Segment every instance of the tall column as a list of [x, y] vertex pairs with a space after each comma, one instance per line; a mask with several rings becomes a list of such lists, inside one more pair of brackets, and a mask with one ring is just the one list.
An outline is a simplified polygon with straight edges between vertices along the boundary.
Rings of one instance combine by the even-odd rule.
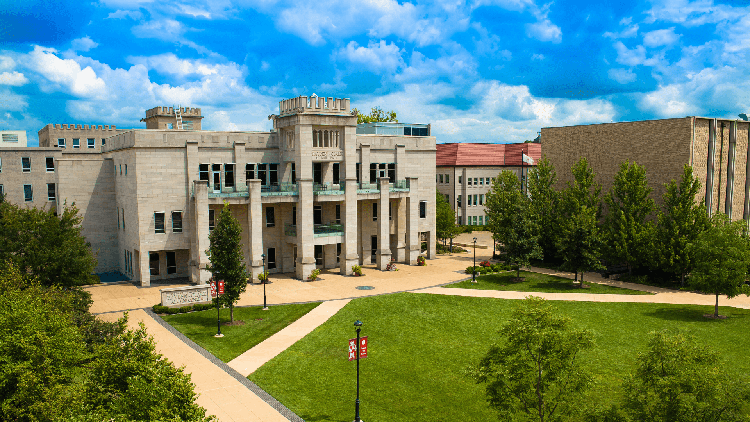
[[358, 217], [357, 210], [357, 190], [356, 177], [352, 176], [346, 176], [345, 185], [344, 202], [343, 204], [342, 215], [344, 230], [344, 241], [342, 245], [342, 256], [340, 260], [340, 266], [341, 274], [349, 275], [352, 274], [352, 266], [359, 264], [359, 258], [357, 248], [358, 244], [357, 239], [358, 226], [357, 221]]
[[385, 270], [391, 259], [390, 240], [389, 200], [390, 199], [389, 180], [387, 177], [382, 177], [377, 181], [379, 182], [380, 196], [378, 203], [378, 219], [377, 223], [378, 233], [378, 248], [376, 252], [376, 264], [378, 269]]
[[298, 254], [296, 270], [296, 276], [301, 280], [306, 280], [310, 274], [316, 267], [316, 263], [314, 255], [314, 232], [313, 207], [314, 199], [312, 179], [298, 179], [299, 200], [297, 204], [297, 238]]
[[361, 144], [360, 179], [360, 183], [370, 183], [370, 145]]
[[731, 220], [732, 216], [732, 207], [734, 186], [735, 172], [736, 137], [737, 122], [730, 122], [729, 143], [729, 150], [727, 162], [727, 182], [725, 198], [725, 213]]
[[461, 174], [462, 182], [460, 186], [461, 196], [462, 194], [461, 211], [461, 225], [468, 225], [468, 219], [467, 215], [468, 211], [468, 199], [467, 188], [468, 184], [467, 177], [467, 171], [466, 167], [461, 169]]
[[407, 178], [410, 187], [409, 194], [407, 198], [406, 213], [406, 256], [405, 263], [416, 266], [418, 257], [420, 253], [421, 246], [419, 234], [419, 192], [418, 178]]
[[140, 260], [137, 264], [140, 270], [140, 283], [141, 287], [146, 287], [150, 286], [150, 255], [148, 250], [144, 250], [143, 247], [146, 246], [142, 243], [139, 245], [140, 249]]
[[396, 169], [395, 176], [396, 180], [404, 180], [406, 173], [406, 168], [405, 145], [401, 144], [397, 144], [395, 154], [395, 165]]
[[251, 280], [254, 282], [258, 280], [258, 275], [262, 273], [263, 269], [263, 264], [261, 255], [264, 254], [263, 233], [263, 210], [261, 194], [261, 179], [252, 179], [246, 181], [249, 197], [247, 214], [249, 235], [248, 236], [248, 249], [249, 265], [251, 273]]
[[716, 119], [709, 119], [709, 138], [708, 147], [707, 168], [706, 191], [705, 201], [709, 216], [712, 215], [713, 201], [714, 173], [714, 162], [716, 138]]
[[247, 161], [245, 151], [245, 141], [236, 141], [234, 144], [234, 154], [233, 161], [235, 164], [235, 176], [234, 174], [236, 190], [240, 190], [246, 186], [246, 178], [245, 165]]
[[393, 207], [394, 218], [396, 222], [396, 243], [395, 260], [399, 262], [404, 262], [406, 258], [405, 250], [406, 220], [406, 209], [405, 198], [400, 198], [395, 201]]
[[[193, 180], [194, 198], [193, 202], [192, 217], [190, 259], [190, 281], [194, 284], [206, 284], [210, 278], [210, 273], [205, 269], [208, 262], [208, 258], [205, 251], [209, 248], [208, 197], [208, 181]], [[148, 255], [148, 251], [142, 251], [141, 256]]]

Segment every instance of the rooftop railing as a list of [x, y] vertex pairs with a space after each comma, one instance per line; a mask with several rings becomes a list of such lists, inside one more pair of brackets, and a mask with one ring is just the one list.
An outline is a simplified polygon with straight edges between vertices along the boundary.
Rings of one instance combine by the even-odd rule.
[[[329, 224], [315, 224], [313, 227], [313, 233], [315, 238], [331, 236], [344, 236], [344, 227], [340, 224], [331, 223]], [[297, 234], [297, 230], [296, 225], [286, 224], [284, 230], [286, 236], [290, 236], [295, 237]]]

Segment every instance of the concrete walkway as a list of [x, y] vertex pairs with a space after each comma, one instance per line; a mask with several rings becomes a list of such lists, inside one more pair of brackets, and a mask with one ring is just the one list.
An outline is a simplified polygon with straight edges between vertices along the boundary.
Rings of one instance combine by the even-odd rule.
[[350, 301], [350, 299], [323, 302], [301, 318], [229, 362], [228, 365], [239, 373], [246, 377], [279, 354], [307, 335], [334, 315]]

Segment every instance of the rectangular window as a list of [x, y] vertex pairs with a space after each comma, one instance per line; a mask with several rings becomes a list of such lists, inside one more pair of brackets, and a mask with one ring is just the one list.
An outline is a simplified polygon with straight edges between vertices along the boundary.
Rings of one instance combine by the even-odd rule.
[[393, 220], [392, 215], [392, 204], [393, 203], [389, 202], [389, 221], [392, 221]]
[[29, 157], [23, 157], [22, 160], [22, 172], [30, 172], [31, 170], [31, 162]]
[[484, 185], [484, 178], [479, 178], [479, 185], [482, 186]]
[[4, 188], [2, 184], [0, 184], [0, 197], [3, 197], [4, 195]]
[[155, 233], [160, 234], [165, 233], [165, 223], [164, 219], [165, 217], [164, 212], [155, 212], [154, 215], [155, 229]]
[[443, 182], [444, 184], [443, 179], [443, 174], [439, 174], [438, 176], [439, 180], [438, 178], [438, 183], [442, 184]]
[[0, 157], [0, 174], [2, 171], [2, 157]]
[[296, 168], [295, 163], [291, 163], [291, 183], [294, 184], [296, 183]]
[[317, 184], [321, 184], [322, 182], [322, 163], [318, 162], [314, 163], [313, 164], [313, 182]]
[[258, 171], [257, 178], [261, 180], [261, 185], [267, 185], [267, 165], [265, 164], [259, 164], [257, 165]]
[[314, 253], [316, 264], [316, 266], [322, 266], [323, 264], [323, 245], [314, 245]]
[[269, 164], [269, 185], [278, 185], [278, 164]]
[[462, 176], [459, 175], [458, 178], [458, 184], [461, 185], [462, 183]]
[[457, 207], [461, 207], [462, 205], [462, 195], [457, 195]]
[[341, 206], [337, 204], [335, 207], [335, 210], [336, 224], [341, 224]]
[[251, 180], [256, 178], [255, 175], [255, 164], [246, 164], [246, 180]]
[[296, 226], [296, 222], [297, 218], [296, 218], [297, 216], [296, 207], [293, 207], [292, 212], [292, 225], [295, 226]]
[[341, 263], [340, 262], [340, 258], [342, 250], [342, 248], [341, 243], [337, 243], [337, 249], [336, 253], [337, 259], [337, 264]]
[[74, 138], [73, 141], [73, 148], [75, 149], [80, 148], [80, 139], [76, 138]]
[[340, 184], [340, 164], [338, 163], [334, 163], [332, 164], [333, 180], [333, 184]]
[[33, 194], [32, 185], [30, 184], [27, 184], [23, 185], [24, 194], [24, 198], [25, 202], [32, 202], [33, 200]]
[[426, 208], [427, 202], [425, 201], [420, 201], [419, 206], [420, 218], [426, 218]]
[[480, 194], [479, 197], [479, 204], [480, 206], [484, 205], [484, 194]]
[[102, 147], [106, 145], [106, 141], [104, 137], [103, 139], [102, 137], [101, 142]]
[[65, 138], [58, 138], [58, 147], [61, 148], [66, 148], [66, 142]]
[[488, 187], [491, 183], [491, 178], [487, 177], [486, 179], [485, 177], [485, 183]]
[[450, 196], [449, 194], [445, 194], [445, 198], [447, 203], [450, 204]]
[[209, 164], [199, 164], [199, 180], [203, 181], [201, 180], [209, 181]]
[[124, 214], [124, 208], [122, 208], [122, 225], [123, 231], [125, 231], [126, 225]]
[[18, 135], [16, 134], [6, 133], [8, 134], [2, 134], [2, 141], [5, 142], [18, 142]]
[[49, 183], [47, 184], [48, 190], [48, 201], [55, 201], [56, 199], [55, 183]]
[[54, 158], [52, 157], [46, 157], [46, 171], [49, 172], [54, 172]]
[[356, 182], [359, 183], [360, 183], [360, 175], [361, 163], [356, 163], [355, 167], [356, 175]]
[[484, 225], [483, 220], [483, 216], [479, 216], [478, 219], [479, 219], [479, 223], [480, 227], [482, 225]]
[[120, 164], [119, 167], [119, 174], [122, 175], [122, 164]]
[[373, 217], [373, 221], [377, 221], [378, 215], [378, 204], [377, 202], [373, 202], [373, 208], [372, 213]]
[[275, 248], [268, 248], [267, 251], [267, 267], [270, 271], [270, 269], [275, 269], [277, 268], [276, 263], [276, 257]]
[[478, 221], [478, 217], [477, 216], [473, 216], [473, 225], [477, 225]]
[[474, 185], [477, 186], [478, 184], [478, 179], [476, 178], [474, 178]]
[[182, 212], [180, 211], [173, 211], [172, 214], [172, 232], [175, 233], [182, 233], [183, 228], [182, 225]]
[[209, 232], [211, 232], [215, 227], [215, 211], [211, 209], [209, 209]]
[[451, 175], [447, 174], [445, 176], [445, 182], [446, 184], [450, 183], [450, 176]]
[[473, 205], [476, 206], [478, 205], [478, 195], [474, 194], [476, 195], [473, 195]]
[[275, 220], [274, 207], [270, 206], [272, 207], [266, 207], [266, 226], [269, 227], [274, 227], [275, 225]]
[[124, 173], [127, 177], [128, 171], [128, 166], [129, 165], [125, 164], [125, 173]]
[[387, 166], [388, 172], [389, 183], [394, 183], [396, 179], [395, 172], [395, 163], [389, 163]]
[[124, 265], [125, 271], [127, 274], [128, 270], [128, 253], [125, 249], [124, 252]]
[[87, 138], [87, 146], [90, 150], [91, 149], [95, 148], [95, 139], [93, 138]]
[[318, 206], [314, 206], [313, 211], [313, 222], [316, 226], [322, 224], [322, 206], [316, 205]]
[[167, 251], [166, 254], [167, 274], [175, 274], [177, 269], [176, 264], [176, 253], [172, 251]]
[[150, 275], [154, 276], [159, 275], [159, 253], [155, 253], [151, 252], [153, 253], [149, 253]]
[[467, 178], [467, 186], [472, 186], [472, 178]]
[[224, 169], [225, 173], [224, 178], [224, 186], [230, 188], [234, 188], [235, 183], [234, 172], [235, 165], [232, 163], [230, 164], [224, 164]]
[[117, 225], [118, 231], [121, 227], [120, 218], [120, 210], [118, 206], [117, 211]]
[[377, 179], [377, 164], [375, 163], [371, 163], [370, 166], [370, 179], [369, 183], [375, 183]]

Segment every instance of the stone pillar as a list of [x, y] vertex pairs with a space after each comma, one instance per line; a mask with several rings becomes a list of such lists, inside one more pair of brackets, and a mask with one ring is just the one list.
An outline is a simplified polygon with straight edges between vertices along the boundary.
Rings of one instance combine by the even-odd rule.
[[[206, 252], [210, 245], [209, 239], [208, 206], [208, 181], [193, 180], [193, 185], [194, 193], [192, 213], [193, 217], [190, 221], [192, 226], [190, 231], [191, 235], [190, 260], [189, 264], [190, 270], [190, 281], [194, 284], [202, 284], [207, 283], [211, 275], [205, 268], [208, 263], [208, 259]], [[144, 254], [148, 255], [147, 250]]]
[[397, 144], [395, 152], [395, 165], [396, 169], [395, 174], [396, 181], [405, 180], [406, 168], [405, 145], [401, 144]]
[[736, 143], [736, 134], [737, 122], [729, 122], [730, 127], [729, 132], [729, 149], [727, 163], [727, 180], [725, 198], [725, 213], [731, 221], [732, 217], [732, 206], [734, 189], [735, 169]]
[[148, 250], [143, 249], [144, 244], [140, 244], [140, 262], [135, 264], [139, 266], [140, 272], [140, 283], [141, 287], [146, 287], [150, 286], [150, 254]]
[[237, 190], [241, 190], [243, 187], [247, 186], [246, 183], [247, 179], [246, 178], [245, 165], [247, 161], [245, 151], [245, 141], [236, 141], [234, 144], [234, 155], [233, 160], [235, 164], [235, 185]]
[[418, 178], [407, 178], [410, 189], [406, 207], [406, 255], [404, 263], [411, 265], [416, 265], [418, 256], [419, 256], [421, 247], [419, 233], [419, 205]]
[[406, 232], [406, 198], [400, 198], [394, 202], [393, 209], [394, 216], [396, 227], [396, 242], [395, 260], [399, 262], [404, 262], [406, 259], [405, 248], [406, 244], [404, 243]]
[[323, 265], [325, 269], [331, 269], [336, 268], [337, 264], [337, 257], [336, 253], [337, 245], [335, 244], [328, 244], [323, 246]]
[[322, 183], [332, 183], [333, 181], [333, 172], [332, 170], [333, 166], [331, 162], [321, 162], [321, 179]]
[[352, 275], [352, 266], [359, 264], [359, 258], [357, 248], [358, 224], [357, 201], [358, 203], [356, 176], [346, 176], [345, 183], [345, 190], [342, 214], [342, 221], [344, 228], [344, 237], [342, 247], [342, 256], [339, 262], [341, 274]]
[[378, 202], [378, 219], [377, 223], [378, 235], [378, 249], [376, 253], [376, 264], [378, 269], [385, 270], [391, 259], [390, 240], [389, 199], [390, 201], [389, 179], [386, 177], [382, 177], [378, 180], [380, 192], [380, 198]]
[[314, 202], [313, 185], [312, 179], [308, 178], [304, 179], [298, 179], [299, 200], [297, 204], [297, 238], [298, 254], [296, 270], [296, 275], [299, 280], [307, 280], [309, 275], [316, 267], [316, 263], [314, 255], [314, 245], [313, 206]]
[[709, 119], [709, 140], [708, 149], [707, 166], [706, 193], [705, 202], [709, 216], [712, 216], [713, 200], [714, 174], [715, 151], [716, 137], [716, 119]]
[[360, 183], [370, 183], [370, 145], [361, 144], [361, 150], [360, 173]]
[[263, 227], [264, 219], [261, 192], [261, 179], [252, 179], [246, 181], [249, 197], [247, 215], [248, 220], [247, 224], [249, 232], [248, 239], [248, 253], [249, 261], [248, 266], [251, 273], [251, 282], [257, 281], [257, 276], [263, 272], [263, 264], [261, 255], [264, 254], [263, 233]]

